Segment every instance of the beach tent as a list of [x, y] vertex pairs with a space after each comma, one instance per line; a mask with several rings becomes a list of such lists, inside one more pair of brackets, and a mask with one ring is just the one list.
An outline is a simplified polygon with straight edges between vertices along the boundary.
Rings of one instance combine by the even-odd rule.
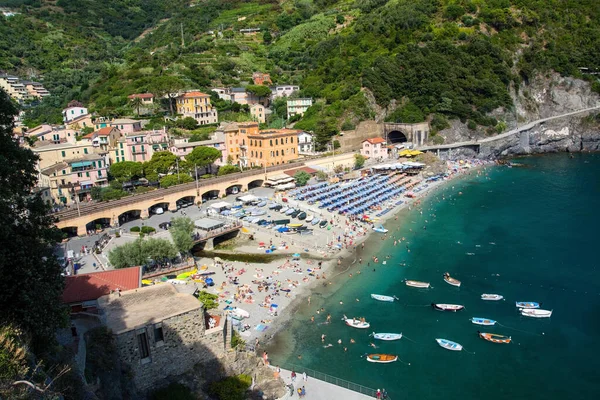
[[210, 208], [220, 211], [231, 208], [231, 204], [223, 201], [222, 202], [218, 202], [210, 205]]
[[238, 200], [244, 202], [244, 203], [248, 203], [253, 202], [258, 200], [258, 197], [255, 196], [251, 194], [247, 194], [249, 195], [240, 196]]

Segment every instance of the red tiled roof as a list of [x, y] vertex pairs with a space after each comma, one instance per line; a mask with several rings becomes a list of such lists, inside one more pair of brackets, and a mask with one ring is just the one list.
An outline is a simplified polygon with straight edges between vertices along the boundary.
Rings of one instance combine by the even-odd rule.
[[197, 91], [193, 91], [195, 92], [189, 92], [185, 93], [182, 97], [184, 98], [188, 98], [205, 97], [210, 97], [210, 95]]
[[68, 304], [77, 303], [85, 301], [97, 300], [101, 296], [106, 295], [118, 288], [123, 291], [139, 288], [141, 285], [141, 267], [133, 267], [128, 268], [70, 276], [66, 277], [65, 287], [62, 296], [62, 302]]
[[105, 127], [98, 130], [84, 136], [82, 137], [85, 139], [92, 139], [93, 135], [96, 134], [99, 136], [108, 136], [113, 129], [117, 129], [113, 127]]
[[369, 142], [371, 144], [385, 143], [386, 142], [383, 138], [378, 137], [374, 138], [366, 139], [365, 141]]
[[151, 93], [144, 93], [140, 94], [133, 94], [128, 96], [129, 99], [138, 98], [146, 99], [151, 98], [153, 98], [155, 96]]
[[318, 171], [312, 168], [305, 166], [303, 167], [301, 167], [289, 170], [284, 171], [284, 175], [285, 174], [292, 177], [298, 172], [302, 171], [306, 172], [311, 175], [317, 173]]

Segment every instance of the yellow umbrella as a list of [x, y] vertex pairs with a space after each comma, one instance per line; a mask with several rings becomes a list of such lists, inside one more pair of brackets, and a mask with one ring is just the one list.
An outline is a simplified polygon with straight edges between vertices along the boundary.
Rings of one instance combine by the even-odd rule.
[[417, 150], [412, 150], [411, 153], [412, 156], [414, 156], [422, 154], [422, 152]]
[[410, 156], [411, 154], [411, 150], [409, 149], [404, 149], [406, 150], [402, 150], [399, 154], [401, 156]]

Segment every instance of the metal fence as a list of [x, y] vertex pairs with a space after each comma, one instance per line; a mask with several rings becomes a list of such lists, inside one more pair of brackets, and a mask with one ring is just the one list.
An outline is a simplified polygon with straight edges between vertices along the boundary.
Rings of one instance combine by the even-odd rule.
[[[285, 369], [292, 370], [296, 371], [296, 373], [301, 374], [302, 372], [306, 372], [307, 376], [311, 377], [315, 379], [329, 383], [352, 391], [360, 393], [373, 398], [376, 398], [376, 390], [362, 385], [358, 384], [339, 378], [317, 371], [301, 366], [290, 364], [284, 364]], [[387, 399], [391, 400], [388, 394]]]

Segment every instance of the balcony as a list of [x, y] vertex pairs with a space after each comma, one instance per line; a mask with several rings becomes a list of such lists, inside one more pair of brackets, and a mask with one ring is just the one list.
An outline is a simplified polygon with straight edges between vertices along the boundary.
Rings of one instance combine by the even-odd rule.
[[132, 154], [147, 154], [147, 150], [145, 149], [135, 149], [137, 150], [132, 149]]

